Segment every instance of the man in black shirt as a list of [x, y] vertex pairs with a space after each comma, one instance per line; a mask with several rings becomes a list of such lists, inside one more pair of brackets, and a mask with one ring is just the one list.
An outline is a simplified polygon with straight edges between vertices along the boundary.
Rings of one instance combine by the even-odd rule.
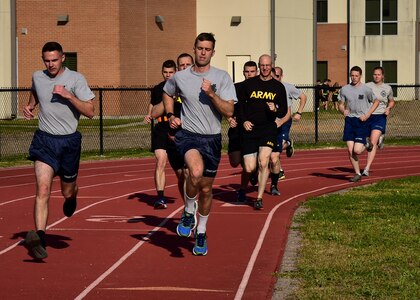
[[240, 118], [243, 124], [243, 149], [244, 169], [249, 174], [255, 171], [258, 165], [258, 193], [256, 201], [254, 203], [254, 208], [258, 210], [263, 208], [262, 198], [264, 193], [268, 177], [270, 172], [269, 167], [270, 156], [273, 149], [277, 143], [277, 128], [290, 118], [290, 113], [288, 109], [286, 89], [283, 84], [272, 77], [272, 58], [268, 55], [262, 55], [259, 59], [259, 67], [260, 71], [259, 76], [246, 80], [241, 86], [238, 92], [238, 98], [241, 102], [240, 111]]

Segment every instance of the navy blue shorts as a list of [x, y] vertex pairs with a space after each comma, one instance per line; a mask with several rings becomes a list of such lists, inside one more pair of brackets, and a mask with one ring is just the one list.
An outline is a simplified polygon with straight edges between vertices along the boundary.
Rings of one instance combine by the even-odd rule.
[[343, 141], [353, 141], [359, 143], [365, 144], [366, 142], [366, 137], [369, 136], [368, 121], [362, 122], [359, 118], [355, 117], [348, 117], [348, 115], [345, 119], [345, 124], [343, 137]]
[[208, 177], [214, 178], [216, 176], [219, 163], [220, 163], [222, 146], [221, 141], [221, 134], [209, 135], [204, 135], [193, 133], [185, 130], [181, 130], [176, 133], [175, 138], [175, 144], [182, 157], [185, 157], [186, 152], [192, 149], [196, 149], [201, 154], [204, 163], [204, 167], [203, 176]]
[[278, 128], [277, 129], [277, 147], [273, 148], [273, 152], [282, 152], [283, 148], [283, 140], [286, 141], [290, 141], [290, 135], [289, 137], [291, 127], [292, 125], [292, 120], [291, 117], [288, 121]]
[[53, 168], [55, 175], [60, 176], [61, 180], [68, 183], [76, 181], [78, 174], [81, 150], [81, 135], [79, 131], [68, 135], [52, 135], [37, 129], [36, 131], [29, 149], [29, 155], [28, 159], [34, 161], [41, 161], [47, 164]]
[[168, 135], [167, 147], [166, 151], [168, 156], [168, 160], [173, 170], [176, 171], [185, 167], [184, 159], [176, 147], [175, 143]]
[[385, 134], [386, 130], [387, 116], [384, 114], [376, 114], [378, 115], [372, 114], [367, 121], [369, 129], [369, 133], [370, 132], [373, 130], [377, 130], [381, 131], [382, 134]]

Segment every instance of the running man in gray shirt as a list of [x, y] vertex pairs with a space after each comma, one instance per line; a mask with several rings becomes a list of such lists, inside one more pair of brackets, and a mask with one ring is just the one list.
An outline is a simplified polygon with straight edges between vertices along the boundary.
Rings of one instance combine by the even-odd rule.
[[53, 179], [57, 174], [61, 179], [61, 192], [64, 197], [63, 212], [68, 217], [72, 216], [76, 209], [77, 203], [76, 199], [78, 190], [76, 182], [78, 173], [81, 149], [81, 135], [77, 130], [80, 114], [92, 119], [94, 115], [94, 106], [92, 101], [95, 96], [88, 86], [86, 80], [82, 74], [70, 70], [63, 66], [65, 58], [61, 45], [56, 42], [47, 42], [42, 49], [42, 57], [46, 70], [38, 71], [33, 74], [30, 100], [23, 110], [24, 117], [29, 120], [35, 117], [34, 110], [38, 104], [39, 110], [38, 116], [39, 122], [39, 128], [35, 133], [29, 151], [29, 159], [34, 161], [34, 165], [36, 181], [36, 196], [34, 210], [34, 218], [36, 231], [29, 231], [25, 240], [28, 247], [34, 257], [42, 259], [47, 257], [45, 238], [48, 214], [48, 206]]
[[[185, 208], [182, 214], [180, 223], [177, 227], [177, 234], [188, 238], [194, 229], [196, 241], [193, 250], [193, 255], [206, 255], [208, 251], [206, 233], [206, 226], [210, 211], [212, 200], [212, 187], [221, 156], [221, 117], [232, 117], [234, 110], [234, 104], [237, 100], [234, 85], [230, 77], [225, 71], [210, 66], [211, 58], [215, 52], [215, 40], [212, 33], [201, 33], [196, 37], [194, 46], [195, 64], [185, 70], [177, 73], [165, 83], [163, 100], [171, 128], [179, 128], [182, 124], [182, 129], [175, 134], [175, 141], [177, 148], [184, 157], [188, 172], [186, 180], [185, 199]], [[174, 103], [173, 96], [179, 95], [182, 100], [181, 118], [177, 118], [174, 114]], [[199, 218], [197, 226], [196, 207], [196, 201], [198, 201], [198, 210]]]
[[378, 106], [379, 102], [376, 98], [372, 90], [360, 81], [361, 79], [362, 71], [360, 67], [354, 66], [350, 70], [351, 83], [345, 86], [340, 90], [339, 99], [340, 102], [339, 109], [345, 117], [345, 124], [343, 137], [343, 141], [346, 141], [350, 161], [356, 174], [349, 180], [355, 182], [360, 181], [362, 177], [359, 164], [359, 156], [365, 149], [366, 137], [369, 136], [367, 121]]

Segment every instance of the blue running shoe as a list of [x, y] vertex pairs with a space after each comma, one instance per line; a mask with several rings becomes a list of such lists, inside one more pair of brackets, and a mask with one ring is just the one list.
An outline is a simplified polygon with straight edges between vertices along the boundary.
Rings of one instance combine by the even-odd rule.
[[176, 230], [178, 235], [182, 237], [187, 237], [191, 236], [191, 232], [195, 229], [197, 223], [195, 211], [194, 213], [188, 213], [184, 210], [182, 214], [180, 222], [177, 227]]
[[206, 236], [206, 234], [204, 233], [195, 233], [196, 239], [195, 244], [193, 250], [193, 254], [197, 256], [201, 255], [203, 256], [207, 255], [208, 251]]
[[157, 201], [154, 203], [154, 208], [157, 209], [165, 209], [167, 208], [166, 199], [163, 197], [161, 198]]

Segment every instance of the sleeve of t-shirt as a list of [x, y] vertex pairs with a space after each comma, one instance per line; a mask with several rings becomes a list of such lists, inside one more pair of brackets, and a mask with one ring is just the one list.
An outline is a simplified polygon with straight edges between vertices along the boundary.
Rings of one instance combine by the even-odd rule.
[[341, 89], [340, 89], [338, 97], [338, 100], [342, 102], [345, 102], [346, 98], [343, 92], [343, 88]]
[[279, 118], [283, 118], [287, 113], [289, 105], [286, 90], [283, 84], [281, 84], [279, 90], [279, 97], [276, 104], [277, 104], [278, 107], [277, 108], [276, 117]]
[[229, 73], [224, 73], [223, 78], [221, 82], [221, 85], [220, 90], [218, 94], [221, 99], [226, 100], [233, 100], [235, 104], [236, 103], [238, 102], [238, 99], [236, 94], [235, 87], [232, 80], [228, 74]]
[[83, 75], [79, 74], [79, 78], [77, 80], [73, 91], [75, 96], [82, 101], [87, 101], [91, 100], [95, 98], [95, 94], [93, 93], [89, 87], [85, 78]]
[[165, 93], [172, 97], [176, 95], [176, 82], [175, 80], [176, 74], [169, 79], [166, 82], [163, 89]]

